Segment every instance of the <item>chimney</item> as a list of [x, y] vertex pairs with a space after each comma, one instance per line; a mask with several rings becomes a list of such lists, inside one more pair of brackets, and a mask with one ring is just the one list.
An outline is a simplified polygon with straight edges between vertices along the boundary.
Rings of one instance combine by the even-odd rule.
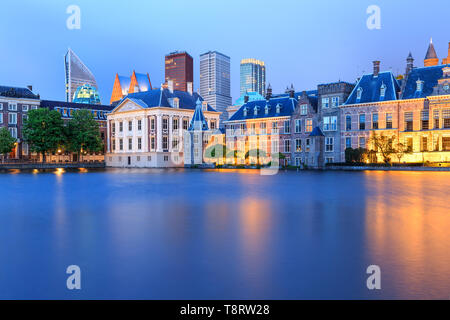
[[191, 82], [187, 82], [187, 91], [191, 96], [193, 93], [193, 83]]
[[291, 84], [291, 87], [289, 91], [289, 96], [290, 98], [294, 98], [295, 96], [295, 90], [293, 86], [293, 84]]
[[173, 80], [169, 80], [167, 81], [168, 83], [168, 88], [171, 93], [175, 92], [174, 91], [174, 84]]
[[249, 99], [249, 97], [247, 93], [246, 93], [244, 97], [244, 103], [248, 103]]
[[377, 77], [379, 75], [380, 69], [380, 61], [376, 61], [378, 60], [374, 61], [373, 62], [373, 73], [374, 77]]
[[28, 85], [27, 88], [31, 91], [33, 91], [33, 89], [32, 85]]

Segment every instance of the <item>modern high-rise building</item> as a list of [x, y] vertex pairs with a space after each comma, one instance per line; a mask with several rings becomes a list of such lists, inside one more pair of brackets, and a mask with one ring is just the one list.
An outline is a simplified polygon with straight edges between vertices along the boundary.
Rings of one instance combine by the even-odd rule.
[[165, 79], [166, 85], [169, 81], [173, 81], [173, 89], [181, 91], [188, 91], [188, 83], [193, 84], [193, 58], [186, 52], [179, 52], [177, 51], [165, 56]]
[[257, 92], [265, 97], [266, 78], [266, 74], [265, 63], [262, 61], [254, 59], [242, 59], [240, 65], [240, 95], [243, 96], [247, 92]]
[[72, 102], [76, 93], [78, 88], [87, 84], [93, 87], [98, 90], [97, 83], [94, 76], [91, 71], [87, 68], [76, 54], [69, 48], [65, 56], [65, 80], [66, 102]]
[[200, 55], [200, 95], [214, 108], [221, 113], [220, 123], [228, 119], [226, 112], [226, 108], [232, 104], [232, 99], [230, 93], [230, 57], [227, 56], [216, 51], [212, 51]]

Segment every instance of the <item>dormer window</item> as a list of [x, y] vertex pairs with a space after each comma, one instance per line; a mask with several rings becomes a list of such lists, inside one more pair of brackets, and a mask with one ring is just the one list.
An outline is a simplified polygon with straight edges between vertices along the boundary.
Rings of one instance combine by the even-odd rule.
[[267, 115], [269, 112], [269, 107], [267, 104], [265, 107], [265, 114]]
[[363, 89], [360, 87], [357, 89], [357, 99], [360, 100], [362, 96]]
[[255, 106], [254, 109], [254, 115], [256, 116], [258, 113], [258, 106]]
[[419, 79], [416, 82], [417, 89], [416, 90], [420, 92], [424, 89], [423, 88], [424, 81], [423, 81]]
[[203, 101], [202, 104], [202, 111], [207, 111], [207, 105], [208, 105], [206, 101]]
[[443, 87], [443, 88], [445, 92], [449, 92], [450, 88], [450, 87], [449, 83], [445, 83]]
[[178, 109], [179, 107], [179, 100], [180, 102], [179, 98], [174, 98], [173, 103], [173, 107]]
[[276, 113], [280, 113], [281, 107], [280, 103], [279, 105], [278, 103], [276, 106]]
[[244, 107], [243, 112], [244, 117], [246, 117], [248, 112], [248, 108], [246, 107]]
[[386, 89], [386, 85], [383, 83], [380, 88], [380, 97], [383, 98], [385, 97]]

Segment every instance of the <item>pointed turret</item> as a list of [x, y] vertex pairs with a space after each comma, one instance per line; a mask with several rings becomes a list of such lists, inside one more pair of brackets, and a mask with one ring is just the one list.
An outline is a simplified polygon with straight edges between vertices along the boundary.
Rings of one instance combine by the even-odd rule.
[[447, 58], [445, 58], [442, 60], [442, 64], [450, 64], [450, 43], [449, 41], [448, 52]]
[[426, 56], [424, 60], [424, 65], [425, 67], [432, 66], [437, 66], [439, 63], [439, 59], [438, 59], [431, 37], [430, 42], [426, 55]]
[[203, 113], [203, 105], [202, 101], [199, 100], [201, 99], [197, 99], [196, 106], [189, 128], [189, 131], [204, 131], [208, 130], [208, 125]]
[[412, 52], [410, 52], [406, 60], [407, 61], [406, 72], [405, 71], [406, 76], [408, 76], [410, 72], [411, 72], [414, 67], [414, 59], [411, 53]]

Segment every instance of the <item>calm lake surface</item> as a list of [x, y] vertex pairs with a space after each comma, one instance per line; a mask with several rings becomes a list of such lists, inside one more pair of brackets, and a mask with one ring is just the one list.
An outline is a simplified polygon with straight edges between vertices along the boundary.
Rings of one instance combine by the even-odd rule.
[[[25, 172], [0, 173], [0, 299], [7, 299], [106, 299], [316, 299], [429, 298], [450, 299], [450, 172], [281, 172], [274, 176], [261, 176], [257, 170], [226, 170], [220, 171], [178, 170], [112, 169], [101, 171], [29, 173]], [[70, 265], [79, 265], [82, 273], [82, 289], [71, 291], [66, 288], [66, 268]], [[381, 290], [368, 290], [366, 286], [366, 268], [370, 265], [379, 265], [381, 269]]]

